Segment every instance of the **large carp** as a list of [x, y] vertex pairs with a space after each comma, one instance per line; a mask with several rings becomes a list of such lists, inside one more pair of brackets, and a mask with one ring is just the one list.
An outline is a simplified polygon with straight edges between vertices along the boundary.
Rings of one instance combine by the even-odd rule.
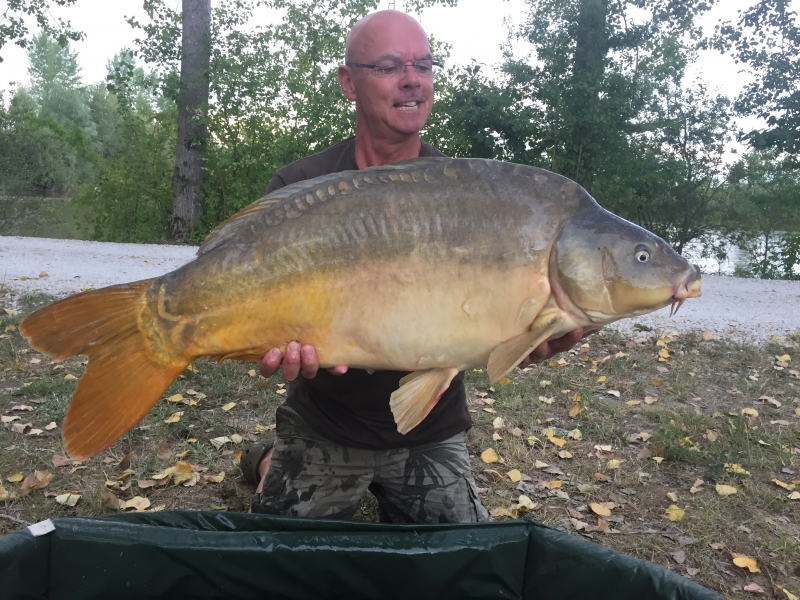
[[401, 434], [413, 428], [427, 415], [458, 371], [486, 365], [492, 382], [506, 375], [539, 344], [580, 327], [596, 327], [700, 295], [700, 272], [657, 236], [602, 209], [583, 188], [562, 176], [537, 168], [487, 160], [430, 158], [363, 170], [338, 173], [287, 186], [249, 206], [220, 225], [206, 239], [195, 260], [162, 277], [85, 292], [47, 306], [27, 317], [19, 328], [33, 347], [59, 361], [76, 354], [90, 357], [61, 427], [67, 452], [82, 459], [104, 450], [140, 421], [182, 371], [197, 357], [257, 361], [270, 349], [295, 340], [315, 346], [321, 365], [413, 371], [391, 397], [391, 408]]

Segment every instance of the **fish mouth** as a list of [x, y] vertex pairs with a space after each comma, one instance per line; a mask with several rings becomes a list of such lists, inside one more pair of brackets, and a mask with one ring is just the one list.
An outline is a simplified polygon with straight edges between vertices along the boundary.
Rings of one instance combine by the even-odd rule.
[[700, 270], [696, 265], [692, 265], [693, 270], [684, 282], [675, 287], [670, 303], [670, 317], [676, 314], [687, 298], [696, 298], [701, 296], [701, 287]]

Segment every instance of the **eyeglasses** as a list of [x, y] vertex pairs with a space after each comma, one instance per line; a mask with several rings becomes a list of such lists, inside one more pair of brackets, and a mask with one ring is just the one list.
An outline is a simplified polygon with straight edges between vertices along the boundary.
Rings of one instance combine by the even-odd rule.
[[441, 62], [430, 59], [424, 59], [413, 62], [404, 63], [398, 59], [396, 60], [387, 59], [374, 64], [367, 64], [351, 62], [345, 62], [347, 66], [371, 69], [375, 76], [383, 78], [402, 77], [405, 72], [405, 67], [411, 66], [418, 76], [428, 78], [439, 76], [444, 65]]

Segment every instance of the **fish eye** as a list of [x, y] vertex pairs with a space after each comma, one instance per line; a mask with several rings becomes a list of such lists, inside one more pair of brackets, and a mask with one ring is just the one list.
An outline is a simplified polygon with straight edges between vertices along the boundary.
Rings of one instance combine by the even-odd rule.
[[635, 258], [637, 262], [641, 263], [645, 263], [649, 261], [650, 257], [650, 252], [646, 248], [642, 246], [638, 246], [635, 251]]

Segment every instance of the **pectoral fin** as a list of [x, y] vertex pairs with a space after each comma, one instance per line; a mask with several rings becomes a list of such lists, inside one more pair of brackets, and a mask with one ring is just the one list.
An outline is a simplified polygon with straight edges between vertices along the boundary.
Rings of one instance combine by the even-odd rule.
[[391, 394], [390, 406], [399, 433], [405, 434], [419, 424], [431, 411], [458, 372], [455, 368], [412, 372], [401, 380], [401, 386]]
[[530, 330], [497, 346], [490, 355], [487, 368], [489, 377], [491, 383], [496, 382], [509, 373], [540, 344], [546, 340], [559, 329], [565, 319], [560, 314], [537, 319], [533, 323]]

